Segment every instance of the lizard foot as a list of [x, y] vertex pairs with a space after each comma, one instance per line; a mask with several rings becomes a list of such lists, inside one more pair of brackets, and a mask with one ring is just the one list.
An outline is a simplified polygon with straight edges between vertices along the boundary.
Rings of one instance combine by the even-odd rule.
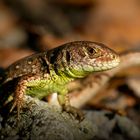
[[84, 113], [80, 110], [72, 106], [68, 105], [63, 105], [63, 110], [67, 112], [68, 113], [72, 114], [74, 117], [80, 121], [82, 121], [84, 118]]
[[15, 99], [15, 100], [10, 110], [11, 113], [13, 111], [16, 106], [17, 109], [17, 118], [19, 121], [20, 115], [20, 110], [23, 106], [23, 100]]

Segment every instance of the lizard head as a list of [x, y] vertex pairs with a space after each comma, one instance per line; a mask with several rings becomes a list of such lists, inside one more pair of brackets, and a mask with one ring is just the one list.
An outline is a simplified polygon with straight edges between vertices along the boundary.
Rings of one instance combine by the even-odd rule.
[[[71, 42], [63, 45], [57, 48], [56, 47], [57, 53], [57, 55], [55, 55], [56, 64], [56, 68], [61, 71], [65, 72], [68, 75], [74, 77], [81, 78], [85, 76], [90, 73], [94, 72], [103, 71], [111, 69], [115, 67], [119, 64], [120, 60], [118, 55], [112, 50], [103, 44], [94, 42], [86, 41], [74, 41], [76, 42]], [[55, 50], [54, 52], [56, 52]]]

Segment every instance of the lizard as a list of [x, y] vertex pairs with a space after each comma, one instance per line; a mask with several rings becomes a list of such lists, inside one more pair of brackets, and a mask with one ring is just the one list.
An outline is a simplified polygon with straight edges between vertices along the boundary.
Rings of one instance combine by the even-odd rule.
[[59, 46], [53, 49], [28, 56], [17, 61], [12, 64], [5, 70], [2, 82], [4, 84], [15, 79], [16, 79], [16, 83], [13, 96], [13, 103], [10, 111], [11, 113], [16, 106], [17, 110], [18, 117], [23, 106], [23, 99], [25, 94], [34, 97], [41, 99], [55, 92], [59, 95], [57, 97], [59, 103], [65, 111], [72, 114], [76, 117], [82, 120], [83, 118], [83, 113], [77, 109], [70, 105], [69, 97], [68, 95], [67, 84], [72, 81], [78, 78], [83, 78], [91, 73], [108, 70], [118, 66], [120, 60], [119, 56], [116, 52], [109, 48], [104, 44], [90, 41], [73, 41]]

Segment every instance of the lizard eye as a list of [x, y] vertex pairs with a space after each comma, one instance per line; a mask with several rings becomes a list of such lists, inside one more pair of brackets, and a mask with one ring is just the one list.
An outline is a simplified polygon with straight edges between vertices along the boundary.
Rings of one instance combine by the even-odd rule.
[[91, 47], [87, 47], [87, 49], [86, 47], [87, 53], [89, 57], [89, 58], [93, 59], [91, 58], [96, 58], [100, 56], [101, 55], [98, 50], [95, 49]]
[[87, 49], [87, 53], [90, 55], [92, 55], [96, 53], [95, 49], [94, 49], [90, 47], [85, 48]]

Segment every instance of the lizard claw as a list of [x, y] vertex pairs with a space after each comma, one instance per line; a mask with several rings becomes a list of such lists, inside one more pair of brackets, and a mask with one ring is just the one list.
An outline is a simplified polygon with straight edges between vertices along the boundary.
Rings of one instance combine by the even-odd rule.
[[17, 102], [16, 104], [16, 101], [15, 101], [12, 106], [10, 110], [10, 113], [13, 111], [16, 106]]
[[72, 106], [68, 105], [64, 105], [63, 108], [64, 112], [65, 110], [66, 112], [71, 114], [77, 119], [81, 122], [84, 118], [84, 113], [80, 110]]
[[17, 110], [17, 118], [19, 121], [20, 113], [20, 109], [21, 109], [23, 105], [23, 101], [19, 100], [16, 99], [13, 104], [10, 110], [11, 113], [13, 111], [16, 106]]

